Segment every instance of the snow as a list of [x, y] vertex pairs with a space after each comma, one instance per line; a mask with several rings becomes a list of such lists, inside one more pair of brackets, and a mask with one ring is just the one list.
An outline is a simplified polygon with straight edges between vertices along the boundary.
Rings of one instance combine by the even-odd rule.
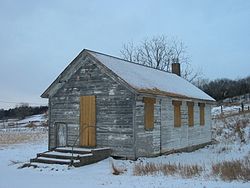
[[4, 120], [5, 121], [0, 123], [0, 128], [6, 128], [11, 127], [15, 128], [20, 127], [25, 127], [32, 124], [32, 125], [39, 126], [43, 126], [41, 125], [46, 124], [47, 118], [45, 114], [40, 114], [36, 115], [28, 116], [27, 117], [21, 120], [16, 119], [12, 119]]
[[[224, 182], [220, 180], [213, 180], [203, 177], [200, 179], [196, 178], [188, 179], [184, 179], [177, 176], [149, 175], [151, 176], [133, 176], [131, 170], [135, 162], [127, 160], [115, 160], [110, 158], [94, 164], [85, 166], [78, 168], [72, 168], [65, 165], [51, 165], [35, 163], [33, 164], [40, 166], [37, 168], [33, 168], [33, 167], [21, 169], [16, 169], [22, 164], [34, 156], [34, 154], [47, 149], [47, 144], [45, 139], [42, 143], [16, 145], [12, 147], [4, 148], [0, 148], [0, 157], [1, 161], [0, 166], [1, 170], [0, 183], [0, 188], [15, 188], [19, 187], [32, 188], [56, 187], [65, 188], [71, 187], [78, 188], [86, 187], [99, 188], [106, 188], [104, 187], [115, 188], [141, 187], [148, 188], [154, 187], [161, 188], [168, 187], [183, 188], [196, 187], [201, 188], [205, 187], [224, 188], [229, 187], [242, 188], [246, 188], [250, 186], [249, 182], [239, 182], [235, 181], [231, 182]], [[193, 163], [201, 161], [206, 164], [207, 157], [213, 149], [205, 148], [192, 153], [174, 154], [172, 155], [146, 159], [140, 159], [144, 162], [150, 161], [157, 162], [172, 162]], [[112, 175], [111, 164], [111, 160], [113, 160], [116, 166], [124, 167], [129, 170], [122, 175], [116, 176]], [[16, 161], [21, 163], [14, 164], [10, 161]]]
[[[52, 158], [54, 159], [45, 157], [39, 157], [39, 159], [46, 160], [51, 160], [61, 162], [66, 162], [70, 163], [72, 161], [69, 159], [58, 159]], [[81, 162], [78, 160], [73, 160], [76, 162]]]
[[[0, 145], [0, 188], [15, 188], [19, 187], [32, 188], [56, 187], [65, 188], [71, 187], [78, 188], [86, 187], [99, 188], [118, 188], [138, 187], [149, 188], [153, 187], [158, 188], [188, 188], [192, 187], [205, 188], [250, 188], [250, 182], [238, 181], [230, 181], [232, 182], [223, 181], [218, 177], [211, 176], [211, 165], [217, 162], [237, 159], [241, 159], [250, 154], [250, 121], [244, 130], [246, 139], [246, 143], [241, 143], [237, 135], [233, 136], [233, 132], [232, 128], [238, 120], [250, 119], [250, 114], [247, 114], [225, 119], [219, 119], [213, 121], [213, 131], [222, 128], [222, 133], [213, 136], [219, 143], [211, 145], [193, 152], [189, 152], [178, 153], [151, 158], [140, 158], [136, 161], [124, 160], [117, 160], [110, 158], [97, 163], [77, 168], [69, 167], [66, 165], [54, 165], [34, 163], [38, 168], [31, 167], [20, 169], [17, 168], [28, 162], [30, 158], [34, 158], [36, 154], [47, 150], [47, 137], [42, 137], [38, 140], [33, 139], [29, 142], [22, 142], [18, 144]], [[170, 176], [166, 176], [159, 174], [144, 176], [137, 176], [133, 175], [133, 169], [134, 165], [140, 163], [145, 164], [149, 162], [163, 164], [185, 164], [183, 165], [197, 164], [203, 166], [205, 170], [199, 177], [187, 178], [183, 178], [178, 175]], [[111, 162], [113, 162], [117, 168], [126, 169], [123, 174], [116, 176], [112, 174]], [[22, 128], [21, 134], [27, 130], [27, 134], [33, 134], [32, 128]], [[9, 129], [1, 132], [10, 134], [12, 132], [16, 133], [18, 129]], [[44, 135], [44, 130], [37, 128], [33, 131], [36, 133], [40, 131]]]
[[[73, 150], [81, 151], [86, 152], [91, 152], [92, 149], [84, 148], [73, 148]], [[67, 150], [71, 151], [72, 149], [72, 147], [59, 147], [57, 148], [58, 152], [60, 150]]]
[[[223, 113], [227, 113], [238, 112], [240, 111], [238, 110], [242, 108], [239, 106], [222, 106]], [[217, 106], [216, 108], [215, 106], [212, 110], [212, 114], [215, 115], [220, 115], [221, 113], [221, 106]]]
[[[50, 152], [46, 152], [46, 154], [55, 155], [68, 156], [72, 156], [72, 153], [64, 153], [60, 152], [52, 151]], [[90, 156], [94, 155], [91, 153], [89, 154], [73, 154], [73, 157], [79, 157], [77, 156], [82, 157]]]
[[[212, 112], [213, 116], [220, 115], [222, 113], [221, 110], [222, 109], [224, 115], [230, 115], [239, 113], [239, 109], [241, 112], [242, 108], [240, 103], [237, 105], [227, 105], [227, 106], [225, 105], [214, 107], [211, 112]], [[244, 106], [244, 110], [247, 111], [250, 106], [250, 104], [249, 103], [245, 103]]]
[[214, 99], [195, 86], [184, 79], [174, 74], [140, 65], [133, 63], [118, 58], [91, 51], [87, 51], [108, 68], [111, 70], [130, 85], [136, 89], [148, 89], [153, 90], [157, 89], [161, 91], [193, 98], [208, 100], [214, 101]]
[[42, 122], [46, 120], [45, 116], [43, 115], [45, 114], [39, 114], [37, 115], [29, 116], [24, 119], [17, 122], [19, 124], [26, 124], [32, 122]]

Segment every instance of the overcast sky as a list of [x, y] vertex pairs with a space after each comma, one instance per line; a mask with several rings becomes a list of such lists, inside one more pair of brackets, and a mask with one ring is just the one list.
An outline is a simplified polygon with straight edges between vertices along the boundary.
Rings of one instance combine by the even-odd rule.
[[176, 0], [148, 1], [131, 0], [121, 1], [100, 0], [78, 1], [71, 0], [65, 1], [39, 0], [0, 0], [0, 108], [7, 108], [12, 107], [21, 102], [27, 102], [32, 105], [39, 104], [47, 104], [47, 100], [39, 98], [41, 94], [81, 50], [86, 48], [116, 56], [120, 56], [120, 51], [122, 44], [130, 41], [139, 42], [147, 37], [162, 35], [176, 37], [186, 44], [188, 53], [191, 58], [191, 63], [194, 68], [202, 68], [204, 76], [210, 79], [223, 78], [235, 79], [250, 76], [250, 0], [214, 0], [180, 1]]

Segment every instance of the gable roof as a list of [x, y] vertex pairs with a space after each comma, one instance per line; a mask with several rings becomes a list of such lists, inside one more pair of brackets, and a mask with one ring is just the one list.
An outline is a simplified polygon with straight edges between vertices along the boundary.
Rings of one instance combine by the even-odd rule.
[[130, 62], [122, 59], [100, 53], [91, 51], [87, 51], [94, 57], [121, 78], [134, 88], [139, 91], [153, 91], [161, 93], [167, 93], [180, 96], [205, 100], [209, 100], [214, 101], [214, 99], [198, 88], [186, 80], [180, 77], [175, 74], [149, 67]]
[[[78, 56], [83, 53], [89, 55], [110, 70], [117, 76], [138, 92], [141, 93], [147, 93], [173, 96], [185, 98], [190, 98], [203, 100], [210, 101], [215, 101], [214, 99], [198, 88], [186, 80], [180, 77], [175, 74], [163, 71], [153, 68], [141, 65], [115, 57], [97, 52], [89, 50], [84, 49]], [[42, 97], [46, 97], [50, 89], [59, 81], [58, 79], [62, 78], [64, 72], [66, 72], [71, 67], [75, 60], [72, 61], [72, 62], [58, 77], [42, 95]]]

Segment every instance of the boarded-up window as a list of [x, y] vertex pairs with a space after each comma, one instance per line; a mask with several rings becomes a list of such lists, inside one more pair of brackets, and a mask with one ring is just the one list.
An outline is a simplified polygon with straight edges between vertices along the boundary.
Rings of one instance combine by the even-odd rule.
[[154, 128], [154, 105], [156, 100], [153, 98], [145, 97], [143, 98], [144, 106], [144, 125], [146, 130], [150, 130]]
[[187, 102], [188, 110], [188, 124], [190, 127], [194, 125], [194, 102]]
[[205, 105], [206, 104], [202, 103], [197, 104], [199, 105], [200, 111], [200, 125], [205, 125]]
[[172, 101], [172, 103], [174, 106], [174, 127], [180, 127], [181, 125], [181, 106], [182, 102], [180, 101]]

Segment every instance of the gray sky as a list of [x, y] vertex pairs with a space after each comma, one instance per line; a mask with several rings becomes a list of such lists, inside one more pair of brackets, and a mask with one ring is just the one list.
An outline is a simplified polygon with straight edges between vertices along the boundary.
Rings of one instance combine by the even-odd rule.
[[211, 79], [222, 78], [229, 78], [233, 79], [245, 77], [250, 75], [250, 0], [210, 0], [184, 1], [176, 0], [149, 1], [129, 0], [124, 1], [112, 0], [99, 1], [95, 0], [88, 1], [60, 0], [56, 1], [12, 0], [0, 0], [0, 108], [6, 108], [14, 106], [20, 102], [26, 102], [38, 104], [47, 104], [47, 100], [41, 99], [40, 95], [48, 86], [82, 49], [86, 48], [120, 57], [120, 51], [122, 44], [130, 41], [139, 42], [145, 38], [163, 34], [169, 36], [177, 37], [187, 45], [192, 66], [196, 68], [202, 68], [205, 77]]

